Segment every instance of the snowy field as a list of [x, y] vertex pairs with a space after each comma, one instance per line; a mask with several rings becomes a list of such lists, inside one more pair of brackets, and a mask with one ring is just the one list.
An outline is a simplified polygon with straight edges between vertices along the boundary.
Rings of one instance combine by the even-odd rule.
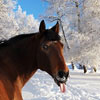
[[23, 89], [22, 91], [23, 99], [26, 100], [100, 100], [100, 71], [95, 73], [91, 73], [89, 70], [88, 73], [84, 74], [82, 70], [77, 70], [79, 69], [74, 70], [74, 71], [70, 69], [70, 76], [67, 82], [66, 87], [66, 93], [61, 93], [59, 88], [50, 76], [46, 73], [42, 71], [38, 70], [28, 83], [26, 85]]

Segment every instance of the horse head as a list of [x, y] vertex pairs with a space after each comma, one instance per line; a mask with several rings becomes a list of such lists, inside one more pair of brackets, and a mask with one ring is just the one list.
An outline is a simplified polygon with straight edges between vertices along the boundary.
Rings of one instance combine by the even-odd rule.
[[60, 86], [62, 92], [66, 91], [65, 90], [65, 84], [69, 75], [69, 70], [66, 64], [63, 54], [63, 47], [64, 47], [60, 40], [61, 40], [59, 33], [59, 23], [57, 22], [55, 26], [54, 26], [50, 29], [46, 29], [45, 26], [45, 22], [43, 21], [41, 21], [39, 29], [40, 40], [40, 44], [37, 51], [38, 52], [37, 55], [37, 60], [39, 69], [40, 69], [47, 72], [47, 73], [51, 75], [57, 84], [59, 86]]

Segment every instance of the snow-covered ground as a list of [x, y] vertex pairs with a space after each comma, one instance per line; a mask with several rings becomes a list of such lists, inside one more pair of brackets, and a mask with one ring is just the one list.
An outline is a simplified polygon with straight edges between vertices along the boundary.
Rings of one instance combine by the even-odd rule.
[[96, 73], [92, 73], [88, 72], [89, 73], [84, 74], [82, 70], [77, 70], [79, 69], [74, 70], [74, 71], [70, 69], [70, 76], [67, 82], [66, 87], [66, 93], [61, 93], [59, 88], [50, 76], [45, 72], [38, 70], [28, 83], [26, 85], [23, 89], [22, 91], [23, 99], [26, 100], [100, 100], [100, 72], [97, 71]]

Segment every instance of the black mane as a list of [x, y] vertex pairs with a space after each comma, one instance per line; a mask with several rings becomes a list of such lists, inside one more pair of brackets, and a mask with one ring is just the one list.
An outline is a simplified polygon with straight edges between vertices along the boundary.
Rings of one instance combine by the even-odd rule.
[[[32, 36], [36, 34], [42, 34], [40, 33], [31, 33], [29, 34], [23, 34], [15, 36], [7, 40], [0, 40], [0, 48], [3, 47], [4, 47], [17, 42], [18, 41], [25, 39]], [[59, 36], [60, 35], [56, 33], [51, 30], [46, 30], [44, 33], [45, 36], [48, 41], [58, 41], [62, 38]]]
[[12, 44], [16, 42], [24, 39], [32, 36], [36, 34], [34, 33], [30, 33], [32, 34], [23, 34], [15, 36], [7, 40], [0, 40], [0, 47], [4, 47], [10, 45], [8, 44]]

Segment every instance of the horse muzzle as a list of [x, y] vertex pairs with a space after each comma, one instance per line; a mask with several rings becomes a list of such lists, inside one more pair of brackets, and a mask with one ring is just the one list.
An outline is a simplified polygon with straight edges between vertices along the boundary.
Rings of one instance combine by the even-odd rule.
[[55, 81], [58, 86], [60, 86], [60, 88], [61, 92], [65, 92], [66, 88], [65, 90], [65, 85], [67, 80], [69, 76], [69, 72], [59, 71], [58, 73], [54, 78]]

